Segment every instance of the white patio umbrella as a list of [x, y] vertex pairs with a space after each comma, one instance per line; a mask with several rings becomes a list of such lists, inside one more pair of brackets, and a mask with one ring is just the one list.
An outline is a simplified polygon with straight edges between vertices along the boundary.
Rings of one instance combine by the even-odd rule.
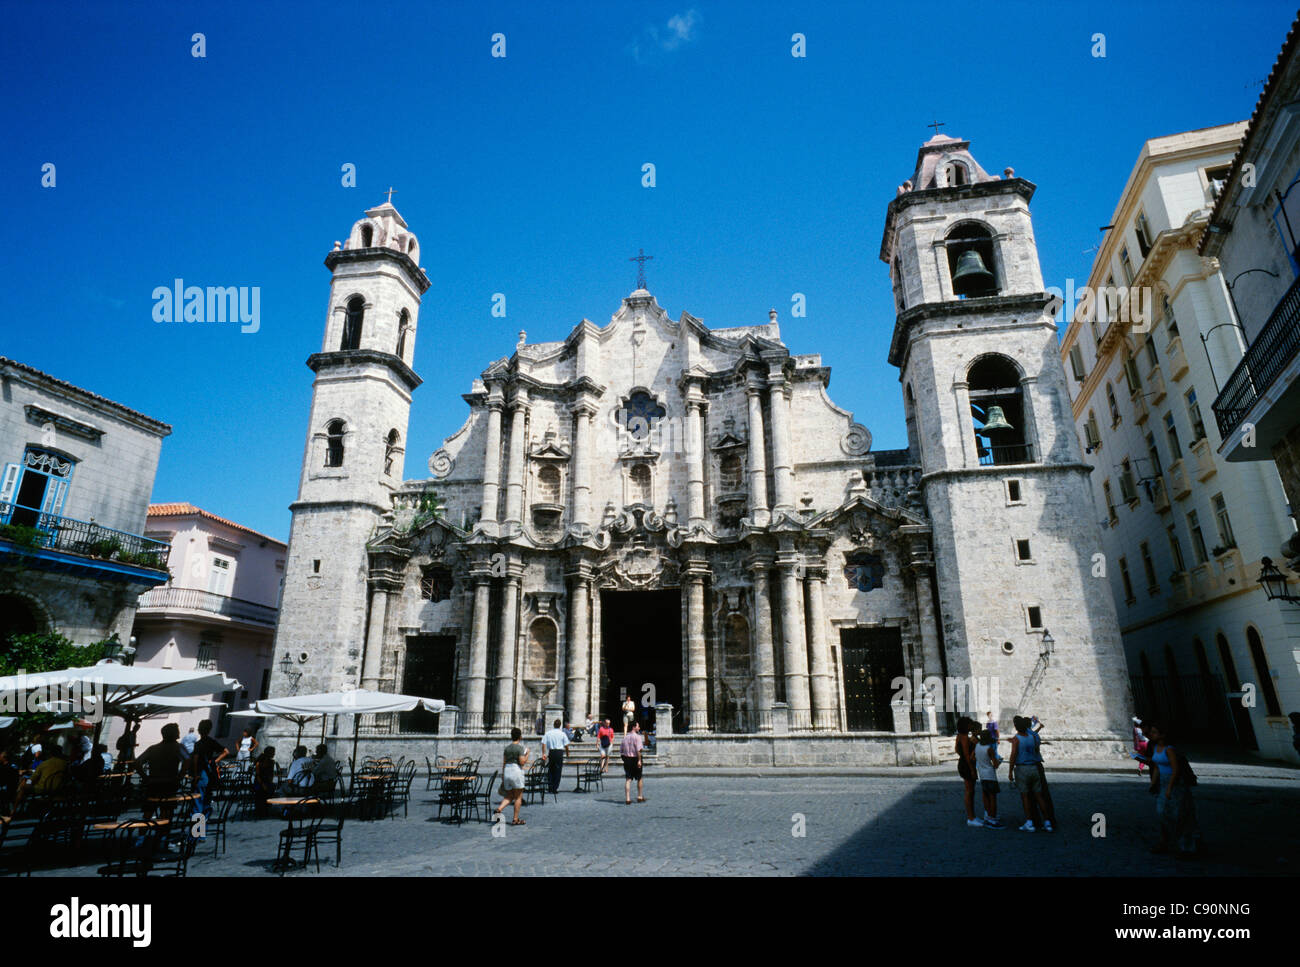
[[[40, 708], [70, 691], [78, 693], [82, 700], [93, 696], [105, 715], [115, 715], [129, 719], [141, 717], [129, 703], [147, 697], [164, 698], [207, 696], [223, 691], [240, 689], [240, 683], [217, 671], [177, 670], [103, 663], [97, 665], [45, 672], [0, 677], [0, 708], [13, 709]], [[103, 725], [103, 716], [96, 726], [96, 742]]]
[[447, 706], [444, 700], [366, 690], [365, 689], [260, 700], [253, 705], [258, 712], [274, 714], [288, 718], [292, 716], [341, 715], [354, 715], [354, 737], [353, 756], [355, 760], [358, 737], [358, 715], [408, 711], [421, 707], [433, 712], [440, 712]]
[[328, 716], [323, 713], [308, 714], [288, 713], [277, 713], [257, 711], [255, 707], [231, 713], [231, 717], [250, 718], [284, 718], [295, 723], [298, 727], [298, 737], [295, 744], [300, 744], [304, 725], [308, 722], [318, 718], [322, 719], [322, 742], [323, 740]]

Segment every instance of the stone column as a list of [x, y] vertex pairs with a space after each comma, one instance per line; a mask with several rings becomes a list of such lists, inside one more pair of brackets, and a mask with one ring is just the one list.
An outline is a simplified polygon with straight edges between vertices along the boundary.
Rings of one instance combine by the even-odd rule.
[[511, 533], [517, 533], [522, 522], [523, 502], [523, 489], [526, 452], [525, 447], [525, 427], [528, 410], [528, 394], [525, 388], [517, 386], [513, 400], [512, 427], [507, 474], [506, 523], [515, 526], [511, 528]]
[[749, 497], [750, 502], [749, 517], [756, 526], [763, 527], [770, 522], [767, 499], [766, 440], [762, 408], [761, 387], [752, 380], [747, 386], [749, 416], [748, 429]]
[[825, 627], [824, 586], [826, 575], [824, 571], [809, 572], [807, 583], [809, 628], [808, 632], [811, 660], [811, 692], [813, 711], [813, 727], [822, 730], [836, 729], [838, 717], [830, 666], [830, 659]]
[[704, 455], [703, 432], [703, 402], [697, 399], [687, 399], [686, 453], [688, 465], [688, 526], [692, 528], [706, 525], [704, 501]]
[[388, 593], [384, 587], [374, 586], [371, 592], [370, 621], [367, 633], [362, 678], [362, 688], [374, 690], [378, 689], [379, 679], [382, 668], [383, 634], [386, 616]]
[[773, 637], [769, 575], [770, 561], [759, 559], [750, 564], [755, 600], [753, 634], [754, 664], [756, 684], [756, 702], [759, 714], [759, 731], [768, 731], [772, 729], [771, 711], [775, 697]]
[[466, 695], [465, 724], [463, 731], [467, 733], [479, 733], [483, 729], [488, 651], [488, 636], [490, 593], [490, 577], [486, 574], [471, 574], [474, 584], [473, 611]]
[[781, 609], [784, 638], [784, 660], [787, 703], [790, 709], [791, 727], [797, 730], [810, 728], [809, 690], [802, 581], [798, 575], [799, 561], [797, 554], [783, 553], [778, 562], [781, 574]]
[[495, 536], [498, 517], [501, 435], [501, 428], [503, 404], [502, 395], [499, 386], [493, 385], [490, 390], [488, 409], [487, 441], [485, 445], [484, 470], [481, 498], [482, 503], [481, 520], [490, 523], [491, 527], [487, 529], [491, 536]]
[[[793, 494], [793, 479], [790, 441], [788, 384], [778, 368], [769, 376], [769, 400], [771, 417], [774, 493], [774, 512], [794, 513]], [[797, 710], [792, 706], [792, 713]]]
[[569, 620], [568, 624], [570, 635], [568, 653], [566, 698], [570, 722], [582, 722], [589, 709], [589, 674], [590, 632], [589, 608], [591, 569], [586, 565], [580, 565], [569, 574], [573, 579]]
[[688, 732], [708, 732], [708, 688], [705, 637], [704, 569], [695, 566], [685, 574], [687, 597], [687, 664], [689, 717]]
[[573, 410], [575, 421], [572, 453], [573, 457], [572, 475], [573, 499], [572, 522], [573, 528], [585, 534], [591, 530], [591, 424], [596, 409], [585, 401], [574, 405]]
[[514, 712], [515, 668], [518, 634], [518, 611], [522, 569], [512, 564], [504, 585], [504, 596], [498, 649], [496, 711], [493, 732], [507, 731], [513, 723]]

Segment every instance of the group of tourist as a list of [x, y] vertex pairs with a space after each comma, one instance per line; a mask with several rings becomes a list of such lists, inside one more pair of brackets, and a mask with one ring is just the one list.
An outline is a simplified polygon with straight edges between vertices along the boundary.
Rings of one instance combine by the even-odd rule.
[[[547, 785], [552, 796], [559, 794], [566, 753], [576, 735], [587, 734], [595, 736], [598, 744], [600, 771], [607, 774], [609, 756], [615, 734], [608, 717], [598, 724], [589, 713], [585, 726], [565, 728], [561, 719], [554, 720], [551, 728], [542, 735], [541, 745], [542, 761], [547, 770]], [[513, 808], [512, 825], [525, 825], [519, 814], [526, 782], [525, 772], [531, 752], [522, 743], [522, 730], [513, 727], [510, 742], [503, 751], [503, 778], [499, 793], [503, 800], [494, 812], [499, 815], [509, 806]], [[637, 791], [637, 802], [644, 803], [643, 757], [646, 744], [640, 725], [631, 714], [625, 717], [626, 730], [620, 747], [625, 779], [625, 805], [632, 805], [631, 788], [635, 781]]]
[[[1004, 761], [998, 752], [998, 724], [991, 716], [984, 728], [967, 716], [960, 717], [957, 725], [956, 750], [958, 757], [958, 772], [964, 783], [964, 802], [968, 826], [1001, 829], [1004, 825], [998, 814], [998, 770]], [[1009, 782], [1020, 794], [1026, 821], [1018, 828], [1024, 832], [1054, 831], [1055, 814], [1043, 766], [1040, 733], [1043, 727], [1036, 717], [1014, 716], [1015, 733], [1011, 743], [1007, 776]], [[976, 816], [974, 793], [978, 782], [984, 813], [982, 820]]]

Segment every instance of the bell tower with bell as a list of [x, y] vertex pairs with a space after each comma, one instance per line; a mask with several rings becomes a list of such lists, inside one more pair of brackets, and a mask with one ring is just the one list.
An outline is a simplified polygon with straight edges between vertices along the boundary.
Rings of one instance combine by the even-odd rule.
[[1054, 756], [1094, 756], [1123, 745], [1131, 705], [1126, 664], [1106, 568], [1119, 565], [1105, 560], [1088, 475], [1071, 415], [1069, 394], [1059, 355], [1053, 305], [1044, 289], [1028, 205], [1036, 187], [1006, 167], [1002, 176], [988, 174], [971, 155], [969, 142], [937, 133], [920, 148], [914, 173], [888, 207], [880, 257], [890, 268], [897, 310], [888, 359], [900, 369], [911, 451], [922, 467], [922, 494], [933, 525], [936, 580], [949, 676], [971, 679], [953, 711], [981, 718], [990, 711], [1008, 731], [1012, 715], [1037, 715], [1049, 725]]

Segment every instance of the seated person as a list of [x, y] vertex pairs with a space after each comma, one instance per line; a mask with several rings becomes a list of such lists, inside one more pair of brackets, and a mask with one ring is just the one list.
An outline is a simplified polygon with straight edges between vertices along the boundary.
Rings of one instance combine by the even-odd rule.
[[268, 809], [266, 800], [275, 793], [276, 776], [275, 747], [263, 746], [258, 757], [254, 762], [254, 793], [256, 804], [256, 816], [266, 816]]
[[94, 782], [104, 771], [104, 762], [102, 757], [92, 753], [73, 766], [71, 770], [74, 777], [80, 782], [89, 784]]
[[595, 737], [599, 729], [599, 724], [589, 712], [586, 718], [585, 730], [587, 735]]
[[306, 745], [300, 745], [295, 748], [292, 761], [284, 784], [287, 794], [302, 794], [309, 790], [314, 783], [314, 779], [311, 773], [312, 760], [308, 758]]
[[62, 788], [68, 776], [68, 765], [57, 743], [50, 742], [42, 753], [44, 758], [32, 774], [19, 786], [14, 799], [15, 810], [28, 795], [54, 795]]
[[12, 760], [15, 756], [8, 750], [0, 750], [0, 813], [7, 814], [22, 778], [19, 768]]
[[313, 780], [312, 793], [319, 795], [324, 795], [331, 792], [340, 774], [339, 764], [329, 754], [326, 744], [319, 744], [316, 749], [314, 756], [304, 768], [309, 770]]

